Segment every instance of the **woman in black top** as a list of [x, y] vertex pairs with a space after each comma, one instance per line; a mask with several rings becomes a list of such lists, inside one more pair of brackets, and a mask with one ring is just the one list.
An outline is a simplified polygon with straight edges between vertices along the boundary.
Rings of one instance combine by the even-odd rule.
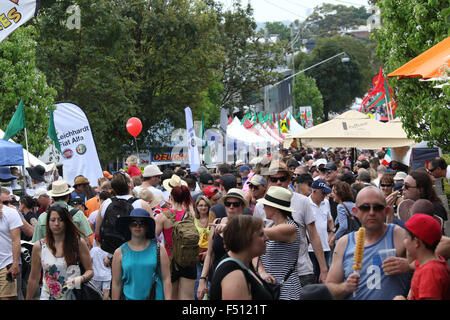
[[225, 227], [231, 220], [240, 215], [242, 215], [244, 208], [248, 207], [248, 203], [245, 199], [244, 193], [240, 189], [232, 188], [228, 192], [220, 201], [226, 206], [227, 217], [216, 219], [210, 229], [210, 234], [208, 242], [208, 249], [206, 254], [200, 279], [197, 291], [197, 299], [203, 299], [204, 294], [208, 292], [207, 286], [208, 278], [212, 279], [214, 271], [220, 261], [227, 252], [224, 248], [222, 235]]
[[270, 292], [264, 288], [264, 282], [253, 268], [252, 259], [265, 253], [267, 238], [264, 233], [264, 223], [262, 219], [256, 217], [245, 215], [241, 215], [233, 218], [227, 225], [224, 230], [224, 244], [228, 251], [228, 258], [223, 259], [215, 271], [211, 282], [210, 295], [210, 300], [271, 300], [272, 296]]

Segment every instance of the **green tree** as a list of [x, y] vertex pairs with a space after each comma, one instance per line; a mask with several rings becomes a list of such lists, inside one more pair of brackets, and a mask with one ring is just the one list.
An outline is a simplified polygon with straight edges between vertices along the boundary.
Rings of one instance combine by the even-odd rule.
[[[133, 140], [126, 130], [125, 123], [130, 116], [139, 117], [143, 124], [143, 131], [137, 138], [141, 148], [155, 144], [158, 140], [146, 139], [147, 135], [157, 138], [158, 124], [167, 127], [185, 127], [184, 108], [189, 105], [194, 110], [202, 100], [202, 93], [207, 89], [220, 59], [220, 52], [215, 41], [218, 20], [214, 7], [203, 1], [174, 0], [169, 2], [162, 0], [135, 0], [132, 4], [122, 1], [97, 0], [93, 1], [83, 0], [70, 1], [63, 0], [44, 3], [39, 19], [40, 36], [38, 40], [41, 44], [39, 54], [40, 65], [58, 91], [58, 100], [73, 102], [83, 108], [90, 122], [100, 157], [103, 163], [115, 160], [116, 156], [134, 148], [131, 144]], [[70, 14], [65, 11], [75, 2], [81, 9], [81, 29], [66, 29], [65, 24]]]
[[[34, 40], [36, 33], [36, 29], [31, 25], [21, 27], [0, 43], [0, 121], [3, 130], [5, 130], [19, 103], [21, 98], [23, 98], [29, 151], [37, 156], [41, 155], [48, 145], [47, 132], [49, 123], [48, 118], [49, 107], [54, 101], [57, 92], [52, 88], [48, 86], [45, 74], [38, 69], [36, 65], [36, 50], [39, 44]], [[24, 130], [11, 138], [25, 147], [25, 141]]]
[[355, 98], [362, 96], [365, 90], [365, 85], [363, 84], [362, 63], [357, 60], [358, 54], [353, 54], [353, 50], [348, 50], [352, 48], [344, 37], [334, 37], [332, 38], [323, 38], [318, 40], [310, 56], [305, 57], [304, 62], [300, 69], [306, 68], [329, 58], [341, 52], [345, 51], [348, 55], [350, 60], [346, 62], [341, 62], [342, 55], [321, 64], [307, 71], [306, 75], [314, 78], [323, 98], [323, 120], [327, 122], [330, 112], [341, 112], [351, 105]]
[[322, 123], [323, 117], [323, 100], [322, 95], [317, 87], [315, 79], [311, 77], [308, 77], [303, 74], [300, 74], [295, 77], [295, 84], [293, 90], [293, 95], [295, 110], [298, 110], [298, 107], [303, 106], [311, 106], [312, 111], [313, 115], [314, 124]]
[[286, 41], [290, 40], [291, 36], [291, 29], [281, 22], [277, 21], [273, 22], [265, 22], [265, 29], [269, 35], [271, 34], [275, 34], [279, 35], [279, 39], [282, 41]]
[[[376, 54], [384, 64], [386, 73], [390, 73], [449, 36], [450, 32], [448, 21], [448, 1], [429, 1], [417, 0], [412, 2], [407, 0], [381, 0], [377, 2], [381, 10], [382, 28], [376, 32], [375, 37], [378, 43]], [[448, 87], [443, 90], [435, 88], [436, 82], [420, 81], [416, 78], [400, 80], [391, 78], [389, 83], [395, 89], [398, 104], [397, 115], [402, 117], [403, 126], [409, 137], [417, 141], [429, 141], [436, 144], [446, 151], [450, 151], [450, 120], [449, 93]]]
[[231, 110], [236, 107], [242, 110], [243, 106], [253, 104], [263, 99], [261, 90], [265, 85], [276, 82], [280, 79], [280, 75], [276, 70], [278, 66], [282, 63], [283, 55], [283, 49], [281, 43], [276, 43], [264, 42], [262, 35], [256, 33], [256, 24], [253, 17], [253, 10], [250, 5], [243, 8], [239, 2], [235, 2], [232, 10], [228, 10], [222, 13], [219, 8], [218, 13], [220, 18], [218, 43], [224, 55], [224, 59], [221, 62], [219, 69], [220, 78], [223, 85], [222, 97], [220, 105]]
[[364, 6], [357, 8], [353, 6], [337, 5], [326, 3], [320, 6], [315, 7], [313, 13], [307, 17], [307, 19], [301, 23], [300, 27], [302, 30], [303, 34], [309, 38], [317, 39], [323, 37], [331, 37], [337, 35], [340, 31], [353, 28], [362, 25], [366, 25], [366, 20], [370, 15]]

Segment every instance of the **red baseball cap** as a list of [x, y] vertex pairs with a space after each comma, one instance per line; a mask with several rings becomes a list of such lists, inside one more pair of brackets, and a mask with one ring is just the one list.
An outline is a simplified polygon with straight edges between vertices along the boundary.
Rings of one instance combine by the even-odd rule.
[[430, 216], [422, 213], [417, 213], [412, 216], [405, 224], [406, 229], [408, 230], [425, 243], [432, 246], [440, 241], [442, 234], [442, 230], [441, 226], [437, 220]]
[[212, 197], [217, 193], [219, 192], [219, 190], [216, 186], [212, 185], [211, 185], [207, 187], [203, 190], [203, 192], [207, 198], [211, 198]]

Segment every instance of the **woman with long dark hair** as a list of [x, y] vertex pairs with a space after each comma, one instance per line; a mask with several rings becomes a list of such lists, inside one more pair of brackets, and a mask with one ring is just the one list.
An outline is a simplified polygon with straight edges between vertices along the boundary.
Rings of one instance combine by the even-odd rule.
[[172, 187], [169, 201], [171, 204], [171, 209], [163, 211], [164, 214], [160, 214], [156, 220], [156, 234], [159, 236], [161, 232], [163, 233], [165, 246], [171, 261], [172, 300], [194, 300], [194, 289], [197, 276], [196, 263], [191, 266], [181, 266], [176, 263], [172, 257], [173, 241], [173, 236], [172, 232], [174, 227], [174, 222], [183, 220], [184, 219], [194, 219], [194, 203], [188, 187], [184, 185]]
[[[63, 206], [57, 204], [50, 207], [50, 211], [46, 220], [46, 236], [33, 244], [31, 272], [28, 281], [27, 293], [26, 298], [28, 300], [32, 299], [40, 280], [41, 270], [43, 271], [43, 283], [40, 298], [42, 300], [67, 300], [70, 296], [70, 289], [78, 287], [81, 283], [89, 281], [93, 276], [93, 270], [89, 250], [80, 230], [73, 222], [67, 209]], [[80, 263], [86, 272], [80, 274]]]

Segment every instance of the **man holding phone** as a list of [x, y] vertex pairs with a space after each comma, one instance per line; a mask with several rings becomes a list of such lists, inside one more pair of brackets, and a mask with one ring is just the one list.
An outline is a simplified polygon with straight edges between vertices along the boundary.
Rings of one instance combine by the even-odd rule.
[[23, 224], [21, 219], [17, 211], [9, 207], [7, 201], [0, 201], [0, 300], [14, 300], [17, 296], [17, 285], [16, 276], [20, 273], [19, 261], [21, 249], [20, 242], [20, 228]]

